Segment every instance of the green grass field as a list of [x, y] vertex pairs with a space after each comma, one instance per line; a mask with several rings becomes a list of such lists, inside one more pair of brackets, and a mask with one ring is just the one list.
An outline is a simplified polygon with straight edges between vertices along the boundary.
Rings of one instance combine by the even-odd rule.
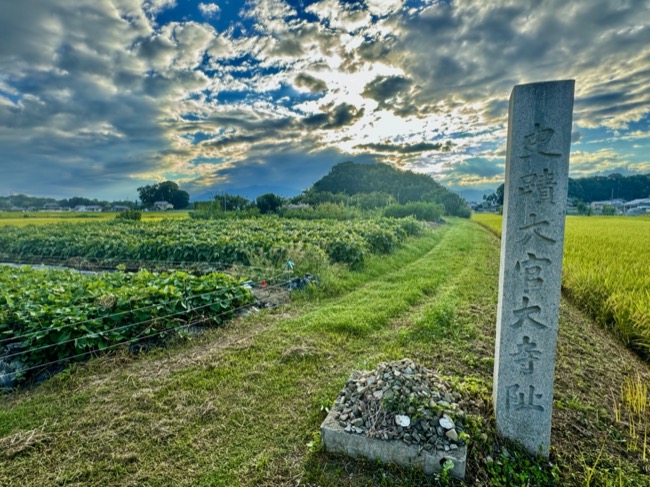
[[426, 235], [409, 241], [390, 255], [370, 256], [363, 271], [337, 270], [326, 292], [297, 297], [287, 306], [254, 314], [195, 338], [136, 357], [123, 353], [98, 359], [69, 370], [36, 387], [0, 397], [0, 485], [143, 485], [256, 486], [261, 485], [378, 486], [458, 485], [438, 477], [428, 478], [415, 471], [326, 453], [318, 445], [318, 429], [328, 407], [353, 370], [373, 368], [378, 362], [408, 357], [439, 372], [474, 402], [483, 420], [475, 425], [469, 450], [467, 484], [503, 486], [568, 485], [649, 486], [650, 480], [641, 441], [633, 442], [629, 426], [631, 417], [622, 387], [637, 372], [642, 382], [650, 380], [648, 366], [563, 298], [561, 306], [552, 438], [551, 463], [535, 461], [496, 437], [490, 400], [494, 351], [499, 243], [492, 233], [468, 220], [455, 220]]

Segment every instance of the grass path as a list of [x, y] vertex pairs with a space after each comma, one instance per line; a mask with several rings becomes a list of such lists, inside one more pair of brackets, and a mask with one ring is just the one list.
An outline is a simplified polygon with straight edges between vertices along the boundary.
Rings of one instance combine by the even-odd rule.
[[[309, 450], [308, 446], [324, 417], [321, 407], [333, 400], [353, 369], [372, 367], [381, 361], [409, 357], [446, 375], [465, 393], [473, 396], [487, 419], [491, 414], [489, 399], [493, 361], [499, 242], [490, 233], [470, 221], [455, 221], [426, 237], [414, 240], [393, 255], [371, 260], [365, 272], [352, 273], [339, 284], [345, 291], [337, 297], [294, 302], [291, 306], [242, 319], [193, 340], [134, 359], [124, 356], [101, 359], [60, 376], [35, 389], [0, 398], [0, 485], [360, 485], [426, 485], [435, 482], [414, 472]], [[609, 388], [632, 369], [644, 366], [574, 309], [563, 302], [561, 317], [558, 388], [552, 440], [565, 484], [579, 483], [599, 452], [600, 436], [620, 438], [608, 400]], [[615, 478], [617, 467], [625, 472], [627, 485], [644, 485], [638, 454], [618, 464], [625, 455], [621, 443], [614, 443], [601, 462], [600, 479]], [[469, 477], [483, 485], [498, 476], [487, 472], [484, 462], [487, 455], [496, 456], [497, 441], [489, 420], [484, 424], [488, 439], [474, 442], [470, 452]], [[523, 465], [521, 475], [531, 475], [535, 467]]]

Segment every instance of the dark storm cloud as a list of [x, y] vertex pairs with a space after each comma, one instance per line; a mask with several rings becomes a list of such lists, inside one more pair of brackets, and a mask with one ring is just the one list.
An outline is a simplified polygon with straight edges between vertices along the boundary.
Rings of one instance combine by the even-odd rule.
[[366, 85], [362, 94], [362, 96], [378, 101], [381, 107], [385, 107], [387, 101], [397, 96], [409, 94], [408, 93], [412, 85], [412, 80], [402, 76], [380, 76]]
[[0, 194], [9, 191], [34, 191], [41, 187], [51, 188], [51, 192], [66, 194], [65, 188], [84, 190], [84, 194], [107, 190], [117, 191], [126, 183], [133, 184], [134, 174], [160, 169], [162, 163], [155, 154], [166, 149], [169, 143], [157, 121], [162, 112], [155, 100], [148, 98], [141, 92], [139, 61], [124, 49], [130, 41], [147, 32], [145, 15], [133, 14], [131, 22], [127, 23], [116, 14], [127, 11], [135, 5], [127, 0], [118, 3], [117, 8], [108, 2], [36, 1], [32, 2], [9, 2], [0, 18], [0, 70], [6, 73], [5, 81], [22, 95], [17, 107], [8, 110], [0, 106], [0, 142], [3, 148], [3, 168], [8, 172], [0, 184]]
[[295, 79], [295, 84], [300, 87], [308, 88], [311, 92], [321, 92], [327, 90], [327, 84], [323, 81], [310, 75], [304, 73], [300, 73]]
[[[249, 198], [253, 198], [263, 193], [272, 192], [286, 196], [293, 196], [306, 189], [319, 179], [327, 174], [333, 165], [348, 160], [359, 162], [371, 162], [375, 160], [367, 156], [353, 156], [347, 155], [335, 149], [315, 150], [308, 152], [285, 145], [275, 145], [273, 152], [262, 151], [258, 153], [255, 148], [247, 160], [224, 168], [217, 168], [214, 173], [194, 182], [185, 185], [191, 193], [207, 198], [213, 193], [224, 192], [241, 194]], [[215, 180], [212, 184], [205, 185], [211, 180]]]
[[[589, 3], [568, 3], [554, 0], [542, 3], [518, 4], [511, 2], [466, 2], [455, 4], [438, 3], [430, 6], [420, 16], [404, 16], [398, 23], [402, 34], [387, 57], [393, 65], [401, 67], [420, 89], [412, 93], [415, 105], [425, 105], [448, 100], [450, 95], [470, 102], [501, 94], [501, 100], [496, 99], [484, 109], [488, 118], [505, 116], [508, 96], [513, 84], [552, 79], [577, 78], [577, 107], [585, 108], [578, 114], [577, 119], [597, 123], [607, 116], [638, 118], [642, 102], [650, 105], [650, 92], [648, 78], [636, 74], [650, 67], [647, 39], [650, 16], [647, 2], [637, 1], [618, 3], [603, 0]], [[621, 54], [621, 48], [638, 60], [626, 66]], [[610, 107], [608, 112], [601, 112], [600, 103]], [[612, 104], [623, 104], [621, 110], [611, 109]], [[597, 86], [607, 80], [614, 82]]]
[[365, 86], [361, 95], [378, 102], [377, 110], [389, 110], [401, 117], [407, 117], [411, 115], [421, 115], [433, 111], [430, 107], [424, 104], [420, 105], [413, 103], [413, 100], [417, 98], [417, 92], [420, 90], [414, 86], [412, 80], [403, 76], [379, 76]]
[[396, 36], [388, 35], [384, 37], [376, 37], [373, 39], [366, 39], [359, 47], [356, 51], [356, 54], [365, 61], [378, 61], [386, 58], [393, 50], [397, 40]]
[[241, 114], [235, 113], [228, 115], [217, 115], [193, 125], [189, 124], [183, 126], [182, 131], [191, 131], [190, 126], [196, 131], [227, 129], [236, 133], [201, 142], [202, 147], [223, 148], [245, 144], [262, 144], [267, 141], [273, 143], [279, 139], [292, 138], [298, 133], [305, 131], [324, 130], [335, 130], [355, 123], [363, 114], [363, 110], [349, 104], [342, 103], [333, 107], [325, 107], [329, 111], [301, 118], [287, 117], [276, 119], [262, 119], [254, 120]]
[[466, 159], [454, 165], [450, 168], [452, 173], [459, 175], [469, 175], [484, 178], [491, 178], [491, 177], [504, 174], [504, 167], [505, 161], [501, 160], [493, 160], [481, 157], [475, 157]]
[[431, 151], [437, 151], [446, 152], [450, 151], [453, 145], [450, 140], [444, 143], [426, 143], [424, 142], [412, 144], [390, 144], [374, 143], [358, 145], [354, 148], [361, 149], [365, 149], [380, 152], [393, 152], [403, 154], [413, 154]]
[[327, 130], [338, 129], [355, 123], [359, 118], [363, 116], [364, 108], [359, 109], [353, 105], [345, 103], [341, 103], [325, 113], [321, 113], [310, 116], [303, 119], [303, 124], [310, 129], [323, 129]]

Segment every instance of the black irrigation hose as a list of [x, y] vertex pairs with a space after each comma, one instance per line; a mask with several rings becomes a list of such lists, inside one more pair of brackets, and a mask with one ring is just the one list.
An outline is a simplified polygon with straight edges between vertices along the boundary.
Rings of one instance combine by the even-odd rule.
[[[146, 335], [136, 339], [129, 339], [106, 347], [98, 350], [92, 350], [68, 357], [49, 362], [44, 364], [40, 364], [15, 372], [0, 374], [0, 379], [18, 374], [22, 374], [26, 372], [51, 366], [56, 364], [83, 357], [88, 355], [102, 353], [128, 343], [132, 344], [142, 340], [152, 338], [163, 334], [172, 331], [190, 327], [203, 322], [211, 320], [229, 313], [233, 313], [248, 306], [248, 303], [239, 307], [225, 311], [214, 316], [207, 317], [197, 321], [174, 327], [168, 328], [150, 335]], [[266, 289], [272, 289], [286, 285], [288, 281], [266, 287]]]

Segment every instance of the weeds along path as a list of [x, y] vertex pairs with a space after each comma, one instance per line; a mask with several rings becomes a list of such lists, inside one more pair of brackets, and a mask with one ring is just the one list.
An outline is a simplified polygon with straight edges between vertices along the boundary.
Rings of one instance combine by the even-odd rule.
[[[487, 230], [469, 221], [455, 220], [429, 236], [413, 240], [395, 254], [371, 261], [364, 272], [350, 274], [339, 297], [293, 303], [287, 308], [239, 320], [195, 340], [137, 358], [105, 358], [58, 377], [36, 389], [0, 399], [0, 485], [148, 485], [157, 486], [180, 485], [321, 485], [431, 485], [422, 475], [395, 467], [387, 468], [311, 450], [308, 446], [324, 417], [323, 407], [333, 400], [353, 369], [371, 368], [381, 361], [410, 357], [452, 378], [458, 387], [489, 403], [493, 360], [499, 243]], [[553, 443], [568, 452], [563, 457], [566, 471], [577, 476], [584, 470], [578, 452], [587, 464], [597, 458], [601, 435], [611, 427], [611, 410], [603, 399], [609, 383], [623, 380], [619, 369], [635, 364], [625, 350], [615, 349], [615, 359], [605, 358], [605, 351], [617, 346], [592, 333], [595, 325], [564, 303], [561, 318], [558, 393], [563, 406], [555, 416]], [[490, 448], [479, 443], [470, 450], [469, 483], [489, 484], [483, 461]], [[596, 368], [583, 365], [589, 352], [597, 355]], [[589, 387], [596, 374], [603, 374], [606, 384]], [[609, 463], [618, 462], [620, 446], [612, 447]], [[578, 396], [572, 396], [577, 379], [582, 381]], [[578, 436], [574, 425], [585, 432]]]

